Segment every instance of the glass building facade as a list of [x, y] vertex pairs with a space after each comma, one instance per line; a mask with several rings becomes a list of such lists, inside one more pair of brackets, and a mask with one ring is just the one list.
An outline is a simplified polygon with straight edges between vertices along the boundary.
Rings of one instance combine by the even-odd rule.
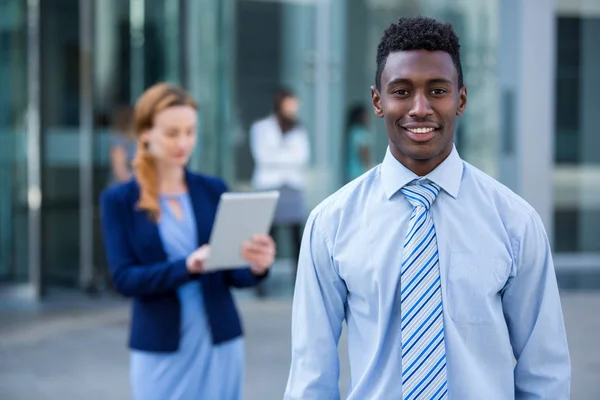
[[19, 1], [2, 1], [0, 6], [0, 84], [2, 88], [0, 94], [0, 280], [18, 283], [26, 283], [30, 280], [28, 253], [28, 204], [27, 199], [28, 155], [28, 113], [29, 88], [28, 75], [28, 36], [27, 3]]
[[555, 121], [556, 125], [555, 148], [555, 160], [556, 166], [554, 179], [555, 201], [555, 251], [563, 253], [573, 253], [600, 254], [600, 151], [600, 135], [598, 131], [600, 124], [600, 101], [596, 95], [600, 89], [600, 47], [596, 41], [600, 34], [600, 2], [559, 2], [557, 18], [557, 53]]
[[[87, 286], [104, 261], [99, 225], [98, 197], [109, 181], [109, 145], [119, 110], [132, 105], [145, 88], [159, 81], [173, 82], [188, 88], [200, 105], [199, 143], [189, 166], [195, 170], [223, 177], [234, 190], [248, 189], [253, 165], [248, 146], [249, 124], [271, 112], [271, 92], [280, 85], [290, 86], [301, 99], [301, 118], [310, 135], [312, 149], [308, 197], [311, 208], [343, 184], [344, 134], [348, 109], [358, 103], [370, 105], [370, 86], [374, 83], [376, 47], [385, 28], [400, 16], [426, 15], [452, 22], [461, 39], [463, 66], [469, 93], [468, 111], [459, 124], [455, 140], [462, 157], [531, 200], [515, 179], [527, 168], [528, 156], [552, 160], [550, 179], [538, 181], [549, 207], [539, 204], [557, 256], [557, 268], [575, 266], [600, 267], [600, 158], [595, 150], [599, 100], [594, 94], [599, 89], [600, 51], [592, 39], [600, 33], [600, 6], [593, 3], [541, 0], [520, 8], [495, 0], [268, 0], [0, 0], [0, 287], [17, 288], [37, 299], [48, 285]], [[535, 15], [546, 15], [550, 34], [542, 44], [554, 58], [544, 77], [555, 86], [547, 85], [548, 109], [540, 110], [553, 117], [551, 128], [539, 133], [550, 145], [541, 147], [523, 141], [514, 163], [511, 155], [513, 131], [524, 136], [517, 126], [529, 117], [518, 115], [511, 104], [519, 104], [520, 89], [506, 90], [515, 74], [523, 81], [538, 74], [524, 54], [520, 63], [506, 64], [507, 42], [528, 40], [528, 29], [513, 29], [507, 21], [535, 19]], [[373, 156], [380, 161], [388, 144], [382, 122], [372, 119]], [[535, 194], [531, 202], [537, 209]]]

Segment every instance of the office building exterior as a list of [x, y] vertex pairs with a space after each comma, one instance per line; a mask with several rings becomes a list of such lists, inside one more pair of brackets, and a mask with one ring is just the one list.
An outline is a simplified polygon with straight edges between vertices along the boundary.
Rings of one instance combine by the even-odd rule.
[[[118, 110], [133, 104], [143, 89], [160, 80], [184, 85], [199, 102], [199, 144], [190, 164], [191, 169], [223, 177], [233, 189], [248, 189], [252, 168], [247, 132], [252, 121], [270, 112], [272, 90], [281, 84], [293, 88], [302, 102], [301, 118], [311, 135], [312, 159], [309, 174], [309, 206], [313, 206], [342, 184], [345, 114], [354, 103], [369, 104], [375, 69], [376, 47], [384, 29], [400, 16], [426, 15], [452, 22], [462, 41], [462, 57], [469, 97], [468, 112], [461, 120], [455, 141], [463, 158], [503, 182], [529, 201], [541, 214], [554, 248], [557, 270], [600, 269], [600, 171], [599, 98], [593, 95], [600, 91], [600, 48], [593, 40], [600, 35], [600, 2], [593, 0], [502, 0], [457, 1], [441, 0], [1, 0], [0, 13], [0, 292], [40, 298], [48, 286], [86, 287], [104, 262], [99, 225], [98, 195], [109, 183], [109, 149]], [[382, 159], [387, 141], [381, 121], [373, 121], [374, 157]]]

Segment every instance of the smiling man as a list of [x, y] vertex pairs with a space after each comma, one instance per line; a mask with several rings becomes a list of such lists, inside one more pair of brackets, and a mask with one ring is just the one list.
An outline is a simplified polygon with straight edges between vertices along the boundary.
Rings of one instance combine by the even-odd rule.
[[467, 90], [463, 82], [458, 39], [450, 26], [428, 18], [403, 18], [387, 29], [378, 47], [376, 82], [371, 94], [375, 115], [384, 119], [389, 140], [388, 152], [381, 164], [338, 191], [313, 210], [306, 225], [299, 262], [292, 318], [292, 361], [285, 399], [338, 399], [339, 364], [337, 347], [344, 319], [347, 325], [351, 380], [347, 399], [363, 400], [464, 399], [508, 400], [513, 399], [570, 399], [570, 361], [551, 251], [541, 219], [532, 207], [507, 188], [462, 160], [452, 142], [458, 117], [466, 111]]

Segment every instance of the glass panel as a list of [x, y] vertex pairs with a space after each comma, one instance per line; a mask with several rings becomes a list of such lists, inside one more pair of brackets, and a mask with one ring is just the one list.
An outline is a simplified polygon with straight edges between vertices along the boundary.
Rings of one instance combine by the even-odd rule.
[[[132, 159], [135, 153], [135, 137], [127, 132], [131, 124], [132, 108], [140, 94], [148, 87], [160, 81], [167, 81], [178, 84], [182, 82], [181, 46], [184, 41], [179, 38], [181, 11], [179, 0], [103, 0], [95, 3], [94, 46], [94, 182], [93, 197], [95, 206], [94, 221], [94, 283], [102, 287], [106, 282], [107, 272], [99, 218], [98, 200], [101, 192], [108, 187], [130, 177]], [[115, 155], [122, 149], [126, 155], [123, 166]]]
[[0, 281], [23, 282], [28, 281], [27, 236], [27, 204], [26, 200], [27, 184], [27, 133], [26, 129], [27, 87], [27, 24], [26, 11], [27, 3], [19, 0], [0, 1], [0, 88], [0, 159]]
[[600, 90], [600, 47], [597, 42], [600, 32], [600, 8], [593, 13], [578, 14], [569, 9], [569, 16], [558, 16], [557, 28], [556, 127], [555, 158], [556, 162], [555, 175], [555, 224], [554, 228], [555, 248], [557, 252], [600, 252], [600, 184], [600, 152], [600, 136], [597, 129], [600, 124], [599, 102], [597, 94]]
[[185, 34], [185, 48], [182, 52], [185, 62], [185, 85], [199, 105], [198, 143], [189, 166], [205, 173], [223, 176], [231, 185], [235, 186], [233, 175], [236, 168], [237, 157], [232, 153], [234, 144], [240, 139], [239, 131], [235, 117], [236, 113], [232, 87], [235, 65], [233, 49], [237, 30], [234, 18], [235, 0], [212, 0], [200, 1], [186, 0], [184, 16], [181, 21]]
[[[205, 119], [215, 117], [225, 108], [230, 118], [211, 126], [214, 130], [203, 135], [203, 153], [207, 158], [216, 156], [207, 153], [216, 149], [221, 167], [216, 170], [236, 189], [249, 189], [253, 169], [253, 161], [249, 150], [248, 131], [253, 122], [272, 113], [272, 91], [279, 85], [289, 86], [297, 93], [301, 104], [300, 119], [308, 131], [312, 153], [310, 166], [307, 172], [307, 211], [344, 183], [345, 127], [348, 113], [352, 106], [360, 104], [370, 109], [370, 90], [375, 74], [375, 57], [378, 43], [384, 30], [400, 16], [425, 14], [452, 22], [462, 41], [465, 79], [469, 85], [470, 109], [461, 121], [457, 138], [462, 156], [490, 174], [495, 174], [498, 130], [497, 82], [494, 71], [497, 40], [497, 0], [472, 1], [424, 0], [405, 1], [381, 0], [359, 0], [350, 2], [288, 1], [263, 1], [241, 0], [236, 3], [233, 25], [225, 18], [212, 18], [218, 25], [210, 33], [220, 35], [219, 24], [235, 28], [235, 48], [228, 49], [230, 41], [206, 54], [207, 85], [200, 88], [207, 95], [204, 113], [210, 107]], [[371, 120], [374, 163], [381, 162], [387, 143], [387, 138], [382, 121]], [[215, 90], [234, 84], [230, 103], [214, 100], [228, 90]], [[232, 58], [235, 68], [229, 76], [221, 72]], [[280, 242], [283, 256], [290, 255], [288, 241]], [[214, 45], [213, 36], [204, 36], [209, 46]]]
[[[314, 168], [316, 112], [315, 94], [316, 84], [316, 25], [317, 1], [243, 1], [214, 1], [207, 2], [215, 5], [214, 13], [202, 17], [203, 26], [198, 41], [209, 51], [203, 51], [203, 61], [198, 66], [205, 85], [196, 87], [195, 93], [201, 93], [202, 136], [202, 154], [205, 160], [211, 160], [217, 168], [202, 168], [207, 172], [223, 176], [233, 190], [247, 190], [252, 188], [251, 183], [254, 167], [254, 161], [250, 151], [249, 130], [253, 123], [273, 114], [273, 95], [278, 88], [284, 86], [292, 90], [300, 102], [299, 121], [308, 133], [312, 156], [306, 174], [309, 178]], [[287, 260], [277, 264], [273, 270], [267, 286], [269, 294], [291, 293], [293, 266], [286, 261], [293, 259], [295, 251], [294, 227], [282, 224], [279, 229], [273, 232], [278, 245], [278, 257]], [[310, 189], [316, 186], [309, 184], [305, 193], [310, 207], [313, 203]], [[322, 184], [318, 189], [327, 188]]]
[[240, 1], [237, 6], [236, 14], [235, 85], [235, 114], [240, 130], [246, 134], [231, 143], [236, 147], [226, 152], [235, 155], [235, 173], [233, 180], [238, 187], [249, 187], [254, 165], [250, 152], [247, 134], [252, 124], [258, 120], [266, 117], [273, 112], [273, 93], [279, 87], [284, 85], [290, 87], [297, 95], [301, 104], [299, 119], [311, 137], [314, 133], [314, 70], [316, 58], [315, 49], [315, 7], [309, 2], [293, 2], [275, 1], [271, 2], [253, 1]]
[[[378, 0], [367, 1], [371, 22], [366, 28], [356, 24], [351, 25], [364, 30], [368, 39], [365, 50], [350, 48], [350, 53], [367, 54], [366, 67], [368, 85], [372, 85], [376, 69], [375, 61], [377, 46], [386, 28], [400, 17], [424, 15], [452, 23], [461, 43], [461, 58], [465, 83], [468, 88], [468, 104], [466, 113], [459, 121], [455, 139], [460, 156], [492, 176], [497, 175], [497, 151], [499, 133], [498, 98], [497, 80], [495, 71], [498, 36], [497, 0], [483, 0], [475, 2], [467, 0], [450, 1], [446, 0], [420, 0], [399, 2], [395, 1]], [[377, 121], [376, 160], [381, 160], [387, 146], [387, 138], [383, 124]], [[354, 31], [349, 34], [360, 43], [364, 41], [357, 37], [362, 33]], [[356, 11], [356, 17], [361, 18], [360, 11]]]
[[79, 52], [79, 0], [57, 0], [49, 2], [41, 2], [41, 66], [41, 110], [42, 132], [42, 190], [43, 194], [42, 213], [42, 266], [44, 283], [74, 285], [78, 282], [79, 270], [79, 206], [80, 202], [79, 173], [79, 113], [80, 109], [79, 90], [80, 57]]

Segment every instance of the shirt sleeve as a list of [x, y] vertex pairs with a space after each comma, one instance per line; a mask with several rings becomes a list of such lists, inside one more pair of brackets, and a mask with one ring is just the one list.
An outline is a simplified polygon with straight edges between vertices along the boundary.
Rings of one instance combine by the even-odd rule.
[[342, 331], [347, 293], [345, 282], [339, 276], [331, 254], [331, 242], [319, 227], [318, 218], [313, 212], [307, 222], [300, 252], [292, 315], [292, 361], [285, 396], [285, 400], [339, 399], [340, 395], [338, 383], [340, 371], [337, 345]]
[[287, 166], [291, 165], [296, 166], [302, 166], [308, 163], [310, 156], [310, 151], [307, 134], [304, 130], [300, 129], [289, 135], [294, 135], [284, 142], [277, 134], [260, 123], [253, 125], [250, 131], [250, 147], [252, 155], [256, 163], [268, 166]]
[[550, 246], [540, 217], [534, 212], [526, 226], [517, 250], [515, 270], [508, 282], [502, 297], [504, 312], [516, 361], [514, 373], [515, 383], [515, 400], [552, 399], [569, 399], [571, 372], [570, 359], [562, 311]]

